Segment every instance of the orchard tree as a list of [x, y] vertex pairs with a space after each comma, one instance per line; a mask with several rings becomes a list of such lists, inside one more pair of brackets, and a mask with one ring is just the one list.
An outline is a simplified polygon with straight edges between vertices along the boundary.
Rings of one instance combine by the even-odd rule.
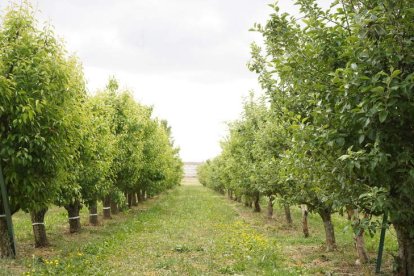
[[93, 226], [98, 224], [97, 201], [104, 196], [107, 195], [112, 184], [112, 172], [111, 167], [115, 150], [116, 140], [110, 124], [114, 112], [111, 107], [105, 103], [106, 94], [99, 93], [95, 96], [86, 98], [85, 102], [80, 103], [78, 112], [75, 113], [79, 116], [78, 128], [80, 131], [77, 142], [72, 145], [77, 145], [77, 154], [70, 167], [66, 167], [66, 184], [62, 186], [56, 203], [61, 206], [65, 207], [68, 212], [69, 227], [70, 233], [78, 232], [81, 226], [79, 212], [83, 205], [87, 205], [90, 210], [90, 222]]
[[104, 105], [111, 111], [111, 115], [107, 117], [113, 137], [113, 141], [115, 142], [111, 165], [111, 177], [108, 181], [113, 182], [110, 186], [109, 191], [103, 195], [103, 208], [104, 219], [111, 219], [111, 213], [116, 214], [119, 208], [125, 206], [127, 200], [125, 195], [136, 185], [142, 164], [143, 134], [142, 121], [144, 120], [143, 113], [145, 113], [144, 107], [135, 102], [130, 92], [126, 91], [120, 91], [118, 81], [111, 77], [105, 89], [102, 93], [102, 100]]
[[197, 166], [197, 177], [199, 181], [203, 186], [207, 186], [208, 178], [210, 174], [209, 172], [210, 164], [210, 162], [212, 161], [208, 160]]
[[[69, 212], [74, 214], [69, 216], [70, 232], [76, 232], [80, 227], [79, 212], [81, 201], [81, 188], [78, 181], [82, 167], [82, 158], [80, 149], [82, 149], [84, 137], [87, 131], [85, 127], [89, 114], [85, 109], [85, 102], [87, 98], [82, 68], [79, 66], [74, 66], [69, 81], [77, 91], [80, 91], [77, 101], [70, 110], [66, 110], [66, 119], [70, 124], [68, 124], [66, 130], [68, 137], [68, 142], [71, 147], [70, 160], [62, 167], [61, 167], [58, 175], [58, 179], [60, 186], [58, 194], [55, 200], [55, 203], [66, 208]], [[76, 216], [76, 210], [78, 211]]]
[[129, 207], [133, 206], [137, 204], [137, 195], [139, 201], [143, 201], [149, 188], [154, 184], [154, 181], [160, 180], [161, 176], [157, 162], [159, 162], [157, 153], [160, 149], [157, 141], [159, 137], [157, 137], [157, 122], [151, 118], [152, 112], [152, 108], [142, 106], [143, 109], [141, 131], [142, 149], [142, 157], [141, 161], [142, 165], [139, 169], [139, 175], [135, 183], [130, 188], [128, 192], [128, 203]]
[[[290, 156], [300, 164], [312, 164], [321, 169], [318, 174], [309, 174], [310, 179], [320, 179], [315, 184], [326, 178], [325, 173], [333, 174], [320, 190], [331, 191], [333, 202], [343, 206], [351, 204], [368, 214], [377, 214], [389, 212], [398, 237], [399, 253], [397, 260], [396, 273], [402, 275], [414, 274], [413, 204], [412, 199], [413, 190], [412, 131], [413, 106], [412, 102], [413, 80], [413, 54], [411, 50], [413, 35], [413, 1], [376, 1], [372, 0], [354, 1], [349, 0], [334, 1], [331, 11], [322, 11], [313, 0], [299, 0], [299, 4], [303, 17], [303, 25], [299, 25], [296, 20], [279, 14], [277, 5], [273, 6], [275, 10], [266, 26], [257, 25], [256, 29], [264, 34], [266, 45], [266, 57], [258, 55], [253, 64], [260, 74], [259, 79], [267, 90], [272, 102], [272, 108], [280, 108], [286, 115], [285, 120], [303, 131], [294, 133], [297, 139]], [[299, 115], [302, 121], [295, 124], [294, 119]], [[382, 200], [375, 199], [380, 190]], [[348, 195], [340, 198], [334, 194]], [[286, 175], [292, 172], [288, 167]]]
[[[71, 162], [74, 155], [71, 139], [76, 130], [71, 119], [79, 101], [84, 95], [82, 84], [78, 82], [79, 70], [76, 60], [67, 59], [63, 45], [55, 38], [51, 28], [39, 29], [34, 18], [34, 11], [25, 3], [20, 6], [10, 6], [5, 14], [0, 27], [0, 140], [1, 145], [0, 154], [0, 161], [3, 168], [13, 214], [20, 209], [31, 213], [35, 236], [36, 246], [43, 246], [47, 245], [44, 222], [44, 216], [48, 207], [55, 199], [62, 183], [58, 177], [66, 165]], [[10, 250], [5, 242], [7, 235], [4, 218], [0, 218], [0, 241], [1, 255], [6, 256], [10, 254]]]
[[411, 48], [414, 37], [414, 2], [406, 0], [382, 1], [364, 0], [366, 1], [345, 1], [343, 9], [337, 11], [337, 16], [344, 19], [344, 32], [348, 34], [342, 53], [347, 60], [346, 66], [337, 67], [331, 81], [337, 86], [335, 90], [329, 91], [328, 95], [336, 98], [335, 113], [337, 120], [336, 129], [343, 134], [345, 142], [341, 159], [349, 170], [349, 177], [358, 180], [354, 185], [366, 185], [373, 188], [386, 190], [386, 198], [378, 207], [389, 213], [398, 238], [399, 250], [396, 266], [396, 273], [400, 275], [414, 275], [414, 269], [414, 139], [414, 105], [413, 101], [414, 81], [414, 53]]
[[[110, 104], [114, 110], [112, 122], [116, 139], [116, 151], [113, 162], [114, 184], [108, 196], [104, 198], [104, 204], [105, 208], [110, 208], [114, 212], [117, 208], [117, 203], [127, 200], [129, 206], [136, 205], [137, 193], [140, 200], [144, 199], [145, 195], [157, 193], [178, 184], [181, 180], [182, 176], [182, 162], [178, 155], [179, 150], [174, 148], [169, 127], [166, 122], [161, 122], [157, 119], [152, 117], [152, 108], [141, 104], [135, 101], [130, 91], [120, 91], [118, 83], [115, 79], [111, 79], [108, 84], [106, 90], [111, 100]], [[113, 204], [109, 205], [111, 198]]]
[[198, 173], [201, 183], [207, 187], [208, 187], [222, 194], [225, 194], [225, 187], [223, 182], [221, 181], [220, 176], [220, 168], [222, 168], [223, 163], [221, 154], [218, 156], [211, 160], [207, 160], [206, 162], [202, 164], [198, 170]]
[[346, 36], [343, 32], [337, 31], [337, 25], [328, 26], [316, 17], [314, 13], [321, 12], [311, 1], [297, 1], [305, 15], [303, 22], [305, 26], [301, 26], [294, 18], [290, 18], [287, 14], [280, 14], [277, 5], [273, 5], [274, 12], [265, 26], [256, 25], [255, 30], [262, 33], [265, 41], [265, 54], [261, 55], [261, 50], [257, 45], [252, 46], [252, 61], [249, 68], [259, 74], [259, 81], [266, 92], [271, 102], [271, 109], [278, 121], [282, 123], [287, 131], [286, 141], [288, 146], [281, 159], [279, 171], [281, 180], [289, 182], [287, 195], [290, 200], [298, 204], [307, 204], [309, 210], [317, 212], [321, 217], [325, 226], [327, 250], [333, 250], [336, 246], [331, 214], [342, 207], [340, 192], [340, 181], [331, 174], [337, 163], [338, 156], [334, 154], [339, 152], [338, 148], [343, 146], [344, 140], [341, 134], [329, 129], [333, 122], [332, 114], [335, 98], [325, 96], [326, 91], [332, 90], [334, 86], [330, 81], [332, 72], [338, 66], [346, 64], [341, 55], [341, 45]]
[[259, 128], [255, 135], [254, 153], [258, 162], [257, 166], [261, 169], [255, 173], [260, 174], [261, 179], [261, 189], [262, 193], [266, 194], [268, 198], [268, 216], [270, 219], [273, 215], [273, 204], [277, 196], [284, 208], [287, 225], [292, 225], [292, 219], [289, 205], [296, 202], [291, 200], [289, 192], [290, 190], [290, 185], [281, 174], [282, 166], [281, 166], [284, 155], [290, 144], [289, 140], [290, 138], [286, 125], [288, 125], [278, 117], [278, 114], [271, 110], [267, 110], [260, 123]]
[[145, 129], [144, 125], [148, 123], [149, 117], [149, 109], [135, 102], [132, 96], [129, 92], [123, 92], [117, 95], [116, 110], [116, 134], [118, 138], [118, 142], [117, 153], [115, 159], [116, 164], [115, 183], [116, 187], [125, 194], [131, 194], [135, 193], [143, 163], [143, 153]]
[[183, 163], [179, 155], [180, 148], [175, 146], [171, 128], [166, 120], [160, 120], [154, 117], [153, 121], [156, 126], [156, 130], [153, 134], [155, 135], [154, 139], [159, 142], [155, 142], [156, 155], [156, 159], [159, 163], [154, 166], [159, 168], [153, 175], [153, 180], [155, 183], [148, 189], [149, 195], [153, 195], [174, 187], [180, 184], [184, 174]]
[[79, 183], [81, 183], [81, 192], [84, 204], [89, 208], [89, 224], [98, 225], [98, 218], [97, 201], [108, 195], [113, 184], [114, 173], [113, 168], [113, 162], [116, 151], [117, 140], [114, 132], [114, 128], [111, 123], [115, 113], [114, 109], [108, 102], [111, 96], [104, 92], [98, 92], [95, 96], [89, 97], [85, 105], [85, 109], [89, 112], [89, 120], [84, 124], [89, 130], [84, 137], [84, 143], [80, 155], [84, 162], [79, 178]]
[[254, 210], [256, 212], [260, 212], [261, 208], [259, 202], [261, 193], [268, 192], [265, 177], [264, 179], [262, 171], [259, 167], [262, 156], [257, 154], [256, 155], [255, 146], [258, 140], [256, 134], [259, 130], [262, 123], [266, 120], [267, 110], [263, 100], [255, 100], [253, 92], [251, 92], [249, 98], [244, 104], [244, 109], [242, 115], [242, 123], [236, 127], [237, 134], [241, 142], [240, 146], [242, 147], [241, 154], [242, 152], [242, 159], [246, 165], [245, 169], [249, 178], [250, 186], [249, 190], [253, 198]]

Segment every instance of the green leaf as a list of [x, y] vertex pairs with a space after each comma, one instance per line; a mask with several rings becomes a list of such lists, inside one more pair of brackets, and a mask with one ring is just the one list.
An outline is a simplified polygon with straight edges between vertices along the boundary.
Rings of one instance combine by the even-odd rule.
[[386, 120], [388, 115], [388, 111], [384, 110], [383, 110], [379, 112], [379, 121], [382, 123]]
[[373, 88], [372, 87], [371, 92], [378, 93], [383, 93], [384, 91], [384, 87], [380, 86], [378, 86]]
[[336, 139], [336, 143], [340, 146], [343, 146], [345, 143], [345, 139], [342, 137]]
[[347, 155], [343, 155], [338, 158], [338, 159], [342, 161], [343, 161], [349, 158], [351, 156]]
[[411, 169], [409, 172], [410, 177], [414, 179], [414, 169]]
[[392, 72], [391, 77], [391, 78], [395, 78], [396, 77], [400, 74], [401, 74], [401, 71], [400, 70], [396, 70]]
[[365, 139], [365, 135], [360, 135], [358, 140], [360, 145], [361, 144], [362, 144]]
[[371, 122], [370, 118], [366, 118], [366, 120], [364, 126], [365, 127], [367, 127], [370, 123]]

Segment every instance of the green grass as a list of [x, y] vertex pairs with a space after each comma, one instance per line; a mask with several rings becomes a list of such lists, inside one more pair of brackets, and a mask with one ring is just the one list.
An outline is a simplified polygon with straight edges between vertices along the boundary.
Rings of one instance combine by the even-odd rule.
[[[14, 216], [19, 255], [18, 260], [0, 260], [0, 274], [9, 275], [197, 275], [303, 275], [324, 274], [328, 272], [359, 274], [372, 272], [372, 264], [366, 267], [354, 266], [356, 254], [352, 244], [352, 234], [350, 230], [342, 231], [348, 222], [340, 216], [334, 216], [337, 240], [339, 247], [338, 252], [326, 253], [323, 246], [324, 238], [323, 226], [318, 216], [311, 215], [309, 220], [311, 237], [306, 239], [302, 235], [300, 225], [300, 209], [292, 208], [294, 223], [292, 228], [286, 228], [282, 211], [276, 208], [274, 221], [266, 219], [263, 214], [252, 213], [251, 209], [245, 207], [199, 185], [195, 179], [184, 180], [182, 186], [176, 188], [142, 204], [138, 207], [119, 215], [97, 227], [85, 226], [80, 234], [70, 235], [68, 231], [66, 210], [55, 207], [48, 212], [46, 219], [47, 230], [52, 246], [45, 249], [33, 249], [32, 242], [31, 224], [27, 214], [19, 213]], [[396, 250], [395, 236], [388, 234], [386, 244], [386, 271], [390, 271], [391, 258], [389, 253]], [[367, 237], [368, 248], [374, 256], [378, 243], [378, 236], [372, 239]], [[87, 210], [82, 210], [82, 224], [86, 224]]]
[[126, 214], [122, 214], [106, 225], [95, 228], [86, 226], [80, 235], [71, 235], [67, 233], [65, 212], [60, 209], [52, 209], [48, 216], [51, 221], [46, 221], [53, 247], [42, 250], [30, 249], [31, 228], [21, 225], [24, 214], [17, 214], [15, 221], [19, 244], [26, 244], [30, 252], [26, 252], [16, 261], [8, 265], [8, 274], [19, 274], [23, 272], [32, 275], [129, 275], [133, 274], [146, 275], [195, 275], [240, 274], [285, 275], [279, 249], [275, 241], [242, 220], [235, 210], [226, 199], [199, 185], [188, 183], [160, 196], [156, 199], [141, 206], [139, 210], [135, 209]]
[[[261, 214], [253, 214], [250, 208], [242, 207], [240, 203], [232, 202], [233, 206], [237, 209], [241, 216], [250, 224], [265, 230], [269, 235], [273, 236], [280, 247], [287, 261], [286, 265], [292, 269], [299, 269], [303, 275], [324, 275], [332, 273], [336, 275], [374, 275], [375, 268], [375, 264], [379, 242], [379, 232], [372, 237], [367, 234], [365, 236], [366, 247], [370, 256], [370, 263], [363, 265], [356, 265], [357, 253], [354, 244], [352, 228], [349, 221], [338, 214], [334, 214], [332, 218], [335, 229], [335, 234], [338, 250], [331, 252], [326, 252], [325, 247], [325, 234], [323, 225], [319, 214], [309, 214], [309, 218], [308, 222], [310, 233], [310, 237], [306, 238], [303, 236], [301, 223], [302, 215], [299, 207], [293, 206], [291, 208], [293, 223], [292, 227], [287, 227], [285, 221], [285, 217], [283, 208], [277, 204], [274, 209], [274, 219], [268, 220], [265, 216], [265, 211]], [[392, 275], [393, 255], [397, 255], [398, 246], [395, 232], [391, 227], [386, 233], [383, 261], [381, 272], [386, 275]], [[267, 201], [263, 198], [261, 202], [263, 210], [266, 208]]]

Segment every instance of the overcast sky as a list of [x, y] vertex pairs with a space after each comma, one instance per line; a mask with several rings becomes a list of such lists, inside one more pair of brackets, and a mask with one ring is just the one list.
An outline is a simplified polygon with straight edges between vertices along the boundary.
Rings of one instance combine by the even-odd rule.
[[[34, 6], [42, 12], [37, 16], [43, 21], [48, 20], [55, 28], [57, 35], [65, 40], [68, 51], [77, 55], [83, 64], [89, 90], [94, 91], [105, 86], [109, 76], [115, 76], [120, 82], [122, 87], [131, 89], [139, 102], [154, 106], [156, 116], [169, 121], [176, 143], [181, 149], [181, 156], [184, 161], [203, 161], [216, 155], [220, 152], [219, 141], [226, 133], [225, 122], [236, 119], [241, 111], [243, 98], [253, 89], [259, 92], [255, 74], [248, 71], [246, 64], [250, 57], [250, 42], [260, 41], [260, 35], [248, 31], [255, 22], [265, 22], [272, 11], [268, 4], [272, 0], [34, 0]], [[293, 4], [294, 0], [280, 0], [282, 10], [297, 15], [297, 8]], [[4, 8], [8, 1], [0, 0], [0, 8]]]

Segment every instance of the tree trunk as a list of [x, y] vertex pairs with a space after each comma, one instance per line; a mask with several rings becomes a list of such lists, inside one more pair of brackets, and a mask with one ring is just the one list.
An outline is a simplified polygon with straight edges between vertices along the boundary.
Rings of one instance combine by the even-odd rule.
[[80, 219], [79, 212], [80, 214], [80, 208], [81, 206], [79, 202], [76, 201], [72, 204], [66, 205], [65, 208], [66, 209], [68, 213], [69, 227], [69, 232], [71, 233], [75, 233], [80, 232], [81, 228]]
[[140, 203], [144, 201], [143, 192], [142, 190], [139, 190], [138, 195], [138, 202]]
[[285, 203], [284, 206], [284, 210], [287, 224], [289, 225], [287, 226], [291, 226], [293, 222], [292, 219], [291, 215], [290, 208], [289, 204]]
[[[355, 245], [357, 252], [359, 260], [362, 263], [368, 263], [369, 261], [369, 257], [365, 246], [364, 235], [365, 231], [361, 228], [362, 229], [358, 229], [358, 231], [355, 235], [354, 239], [355, 241]], [[354, 224], [355, 226], [359, 226], [360, 222], [359, 214], [357, 209], [355, 209], [354, 211], [353, 209], [353, 213], [350, 217], [354, 219]], [[367, 217], [367, 215], [364, 216]], [[348, 214], [349, 216], [349, 211]]]
[[308, 219], [308, 211], [306, 203], [301, 205], [302, 217], [302, 225], [303, 233], [305, 238], [309, 237]]
[[111, 213], [114, 215], [119, 214], [119, 211], [118, 204], [113, 200], [110, 201]]
[[240, 203], [242, 202], [242, 200], [241, 196], [237, 196], [236, 201]]
[[414, 236], [409, 234], [411, 230], [412, 232], [412, 228], [405, 225], [401, 225], [396, 223], [393, 223], [397, 236], [399, 248], [398, 255], [396, 259], [396, 265], [397, 265], [395, 274], [399, 276], [407, 275], [411, 276], [414, 275]]
[[356, 235], [355, 236], [355, 242], [356, 248], [360, 262], [363, 263], [367, 263], [369, 262], [369, 258], [368, 254], [366, 250], [364, 238], [364, 233], [365, 233], [364, 229], [360, 229]]
[[272, 219], [273, 217], [273, 204], [274, 196], [272, 195], [270, 195], [268, 199], [267, 217], [268, 219]]
[[135, 192], [134, 192], [130, 195], [132, 195], [132, 206], [138, 206], [137, 196]]
[[231, 190], [227, 190], [227, 195], [228, 199], [232, 199], [232, 195]]
[[89, 206], [89, 223], [94, 226], [97, 226], [99, 224], [98, 215], [97, 205], [96, 200], [94, 203]]
[[252, 211], [257, 212], [261, 212], [261, 209], [259, 201], [260, 199], [260, 193], [258, 192], [256, 192], [254, 196], [254, 210]]
[[49, 245], [48, 239], [47, 238], [45, 226], [44, 222], [44, 218], [47, 211], [47, 208], [46, 208], [36, 212], [34, 211], [30, 211], [33, 230], [35, 241], [35, 247], [37, 248], [41, 247], [45, 247]]
[[131, 208], [132, 206], [132, 193], [127, 193], [127, 200], [128, 208]]
[[111, 201], [109, 196], [106, 196], [103, 201], [103, 218], [106, 219], [111, 219]]
[[347, 218], [348, 220], [352, 220], [352, 218], [354, 214], [354, 209], [350, 206], [346, 206]]
[[319, 213], [323, 221], [325, 230], [326, 242], [326, 250], [328, 251], [332, 251], [336, 249], [336, 245], [334, 229], [331, 218], [331, 212], [328, 210], [320, 210]]
[[6, 219], [5, 217], [1, 217], [0, 220], [0, 258], [9, 258], [13, 256], [13, 252], [12, 247], [10, 243], [10, 239], [8, 233], [8, 231]]
[[143, 190], [143, 198], [145, 202], [148, 198], [148, 195], [147, 191]]

